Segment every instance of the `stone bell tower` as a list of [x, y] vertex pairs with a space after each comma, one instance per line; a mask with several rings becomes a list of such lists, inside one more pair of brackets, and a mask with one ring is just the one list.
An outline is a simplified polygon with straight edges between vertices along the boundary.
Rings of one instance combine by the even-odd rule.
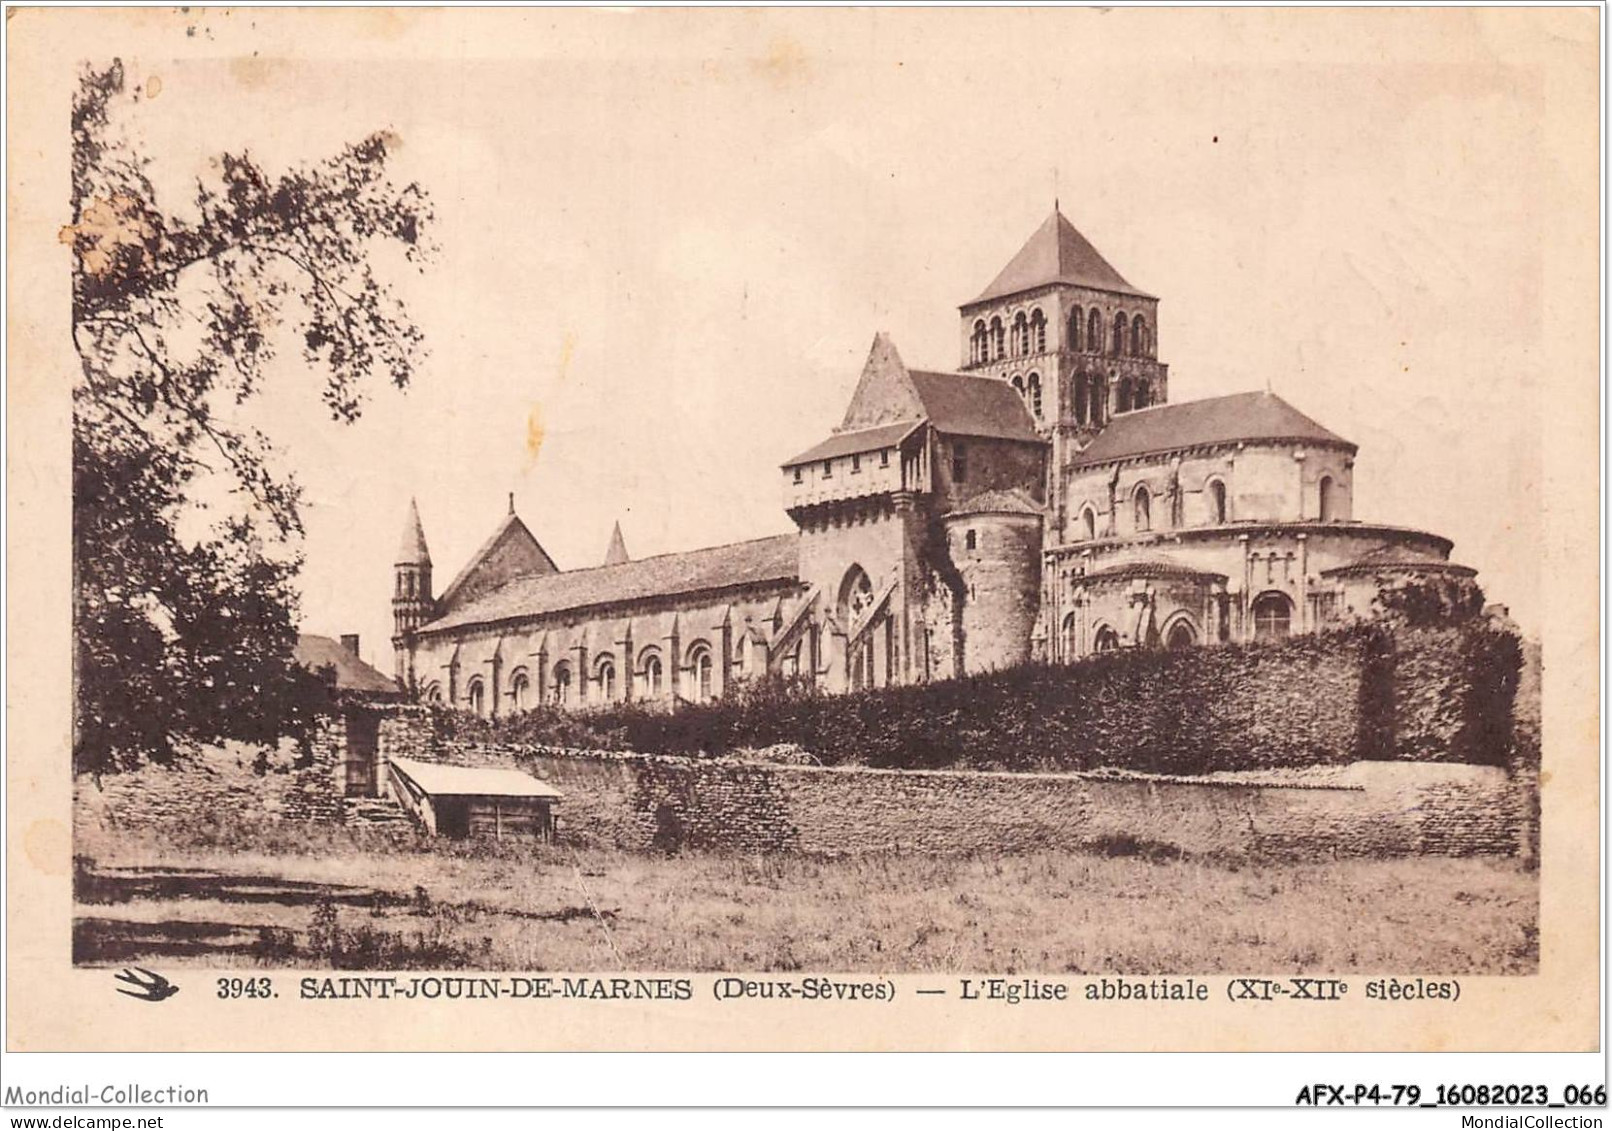
[[1064, 529], [1064, 488], [1072, 461], [1114, 416], [1167, 402], [1168, 368], [1157, 360], [1158, 299], [1132, 286], [1056, 207], [981, 295], [961, 307], [962, 371], [1007, 380], [1025, 400], [1039, 432], [1053, 442], [1049, 496], [1056, 531]]
[[394, 588], [393, 595], [395, 676], [412, 693], [416, 687], [414, 667], [414, 631], [434, 617], [435, 607], [432, 588], [432, 564], [416, 502], [412, 497], [402, 536], [394, 563]]

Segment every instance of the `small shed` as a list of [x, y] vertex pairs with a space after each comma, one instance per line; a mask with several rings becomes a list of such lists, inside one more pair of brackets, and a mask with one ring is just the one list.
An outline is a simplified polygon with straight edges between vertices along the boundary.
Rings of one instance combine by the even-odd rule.
[[396, 799], [433, 835], [461, 838], [466, 836], [525, 837], [553, 841], [557, 827], [554, 807], [563, 794], [540, 779], [515, 769], [455, 766], [395, 757], [389, 759], [390, 789]]

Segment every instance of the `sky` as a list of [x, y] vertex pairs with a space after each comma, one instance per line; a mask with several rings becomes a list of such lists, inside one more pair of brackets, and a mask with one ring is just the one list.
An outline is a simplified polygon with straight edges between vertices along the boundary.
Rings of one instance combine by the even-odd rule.
[[501, 520], [511, 491], [518, 511], [562, 569], [600, 564], [616, 520], [634, 557], [789, 531], [777, 464], [837, 425], [876, 331], [890, 332], [908, 365], [954, 369], [961, 359], [957, 305], [977, 295], [1060, 200], [1064, 213], [1132, 284], [1161, 297], [1158, 356], [1170, 365], [1171, 401], [1267, 387], [1356, 444], [1355, 517], [1439, 531], [1527, 629], [1538, 615], [1546, 225], [1541, 188], [1552, 175], [1539, 130], [1551, 79], [1531, 57], [1508, 57], [1506, 31], [1475, 11], [911, 11], [504, 13], [502, 23], [471, 27], [473, 13], [422, 15], [359, 49], [248, 53], [247, 29], [204, 28], [183, 50], [126, 60], [135, 83], [158, 77], [161, 93], [126, 108], [160, 193], [178, 209], [217, 152], [248, 150], [270, 171], [317, 158], [380, 128], [398, 137], [394, 174], [430, 193], [440, 254], [421, 276], [387, 253], [375, 261], [425, 332], [429, 354], [406, 393], [376, 384], [358, 425], [331, 423], [289, 344], [255, 414], [307, 490], [303, 623], [308, 632], [362, 634], [364, 657], [390, 671], [391, 567], [410, 497], [417, 498], [441, 590]]

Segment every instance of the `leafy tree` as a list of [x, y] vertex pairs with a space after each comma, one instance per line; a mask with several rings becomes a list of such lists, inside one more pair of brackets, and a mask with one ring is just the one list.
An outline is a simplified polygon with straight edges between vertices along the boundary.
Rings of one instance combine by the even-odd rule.
[[405, 388], [423, 351], [422, 336], [401, 303], [370, 269], [375, 246], [393, 244], [422, 271], [433, 250], [424, 236], [433, 214], [419, 185], [396, 187], [387, 174], [392, 139], [379, 132], [319, 162], [271, 176], [246, 153], [221, 155], [184, 211], [163, 208], [123, 117], [141, 93], [126, 89], [123, 65], [115, 60], [108, 68], [85, 68], [72, 108], [72, 223], [61, 235], [74, 251], [72, 334], [83, 372], [74, 389], [73, 460], [75, 687], [74, 765], [94, 771], [171, 758], [189, 744], [231, 738], [260, 742], [303, 731], [326, 700], [323, 682], [294, 663], [301, 533], [298, 483], [277, 464], [269, 436], [237, 419], [288, 339], [321, 377], [320, 396], [336, 421], [356, 420], [372, 376]]

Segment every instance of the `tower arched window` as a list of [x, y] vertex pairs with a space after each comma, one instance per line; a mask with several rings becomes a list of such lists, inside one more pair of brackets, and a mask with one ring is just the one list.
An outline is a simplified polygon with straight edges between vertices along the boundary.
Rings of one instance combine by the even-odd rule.
[[1031, 313], [1030, 322], [1031, 345], [1034, 353], [1039, 354], [1044, 353], [1046, 349], [1046, 318], [1041, 309], [1037, 308]]
[[1208, 492], [1210, 522], [1215, 525], [1224, 525], [1228, 520], [1227, 493], [1224, 482], [1218, 479], [1209, 481]]
[[1321, 522], [1329, 522], [1334, 521], [1335, 517], [1334, 481], [1330, 475], [1323, 475], [1318, 483], [1318, 517]]
[[990, 343], [992, 360], [998, 360], [1005, 356], [1005, 330], [1000, 317], [993, 317], [990, 324]]
[[1088, 422], [1089, 407], [1088, 402], [1088, 384], [1086, 376], [1078, 373], [1074, 379], [1075, 416], [1077, 423], [1084, 424]]
[[980, 319], [975, 321], [971, 338], [971, 361], [975, 364], [979, 364], [988, 360], [988, 344], [987, 329], [984, 320]]
[[1117, 411], [1122, 413], [1131, 411], [1133, 406], [1132, 397], [1132, 384], [1129, 377], [1124, 377], [1119, 381], [1118, 390]]
[[1133, 507], [1134, 527], [1137, 532], [1144, 532], [1151, 529], [1151, 495], [1146, 485], [1138, 485], [1133, 498]]
[[1131, 325], [1131, 353], [1137, 357], [1149, 357], [1150, 353], [1147, 338], [1147, 327], [1145, 319], [1140, 313], [1133, 317]]
[[1090, 312], [1088, 317], [1086, 347], [1087, 352], [1098, 353], [1103, 352], [1103, 322], [1100, 312], [1094, 308]]
[[1083, 334], [1083, 311], [1078, 305], [1072, 308], [1068, 321], [1068, 328], [1066, 348], [1074, 353], [1081, 350]]
[[1038, 420], [1042, 414], [1042, 392], [1041, 379], [1039, 373], [1033, 372], [1028, 375], [1026, 383], [1028, 397], [1032, 413]]
[[1101, 374], [1091, 376], [1091, 423], [1101, 425], [1107, 420], [1108, 412], [1107, 383]]
[[1029, 352], [1028, 346], [1029, 340], [1028, 322], [1025, 314], [1021, 311], [1014, 318], [1012, 330], [1012, 353], [1016, 356], [1023, 356]]
[[1088, 505], [1083, 510], [1081, 514], [1081, 533], [1084, 539], [1089, 541], [1096, 539], [1096, 514], [1094, 508]]
[[1128, 323], [1123, 311], [1115, 315], [1111, 348], [1114, 356], [1122, 356], [1125, 352], [1125, 347], [1128, 336]]
[[1285, 639], [1289, 636], [1291, 628], [1292, 604], [1287, 595], [1277, 592], [1267, 592], [1256, 599], [1251, 610], [1254, 623], [1256, 641], [1273, 641]]
[[1147, 407], [1151, 402], [1151, 395], [1149, 383], [1145, 378], [1138, 378], [1134, 385], [1132, 405], [1133, 409], [1141, 409]]

